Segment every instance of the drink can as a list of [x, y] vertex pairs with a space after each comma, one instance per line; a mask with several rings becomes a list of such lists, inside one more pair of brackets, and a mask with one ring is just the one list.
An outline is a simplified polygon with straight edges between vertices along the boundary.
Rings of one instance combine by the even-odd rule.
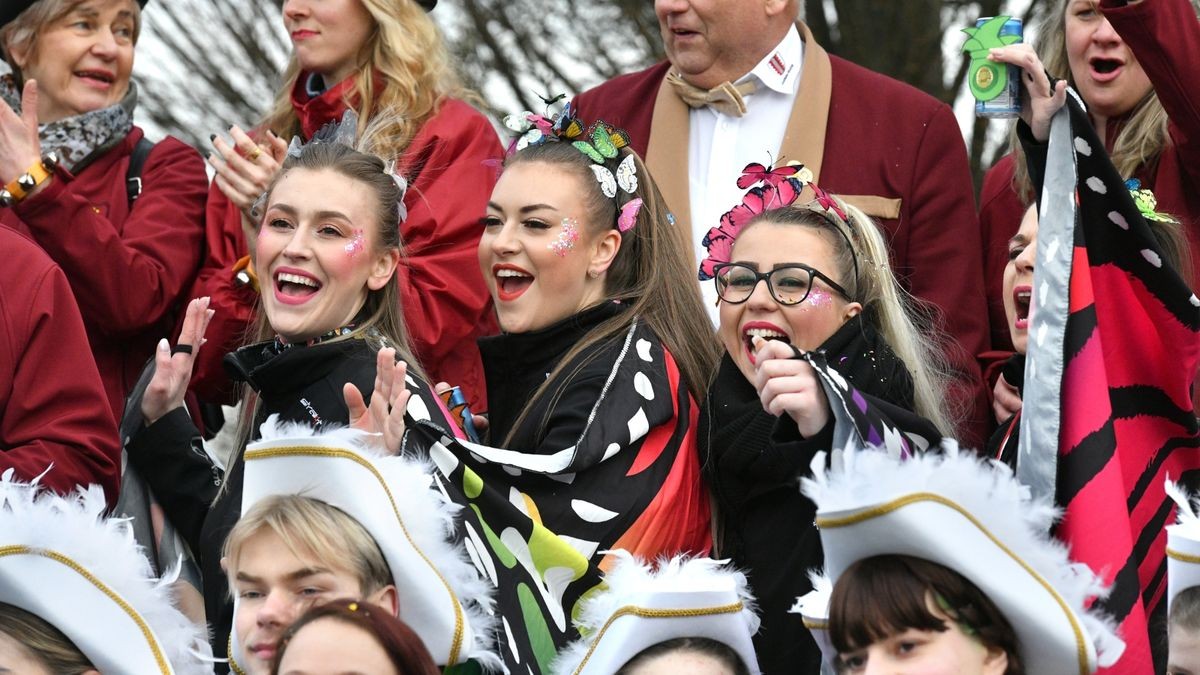
[[464, 395], [459, 387], [455, 386], [439, 394], [451, 414], [453, 421], [457, 422], [466, 435], [468, 440], [478, 443], [480, 439], [473, 421], [473, 414]]
[[[1007, 82], [1003, 91], [993, 99], [988, 101], [975, 101], [975, 111], [977, 116], [988, 118], [1015, 118], [1019, 116], [1021, 109], [1021, 76], [1022, 70], [1017, 66], [1009, 64], [1007, 68]], [[1023, 42], [1023, 20], [1016, 18], [1011, 18], [1003, 24], [1000, 35], [1014, 35], [1020, 38], [1017, 42]], [[990, 77], [990, 71], [979, 70], [969, 76]], [[993, 17], [981, 17], [976, 22], [977, 28]]]

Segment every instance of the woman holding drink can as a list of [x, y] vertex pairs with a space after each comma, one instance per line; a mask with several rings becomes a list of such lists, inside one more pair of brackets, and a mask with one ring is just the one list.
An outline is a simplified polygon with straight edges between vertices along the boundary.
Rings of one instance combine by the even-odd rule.
[[[1159, 210], [1181, 218], [1191, 251], [1200, 247], [1200, 117], [1200, 25], [1195, 1], [1187, 0], [1156, 0], [1131, 4], [1120, 0], [1065, 0], [1059, 3], [1040, 33], [1036, 50], [1051, 77], [1066, 79], [1083, 100], [1115, 166], [1124, 178], [1136, 178], [1157, 196]], [[985, 271], [994, 349], [1011, 350], [1005, 319], [1001, 283], [1007, 259], [1007, 242], [1016, 232], [1027, 204], [1033, 200], [1032, 188], [1020, 154], [1019, 144], [1013, 139], [1014, 150], [987, 173], [982, 190], [980, 219], [985, 249]], [[995, 388], [994, 410], [1000, 420], [1008, 417], [1021, 406], [1015, 391], [1001, 378]], [[1197, 278], [1199, 256], [1193, 255], [1191, 264], [1182, 269]]]

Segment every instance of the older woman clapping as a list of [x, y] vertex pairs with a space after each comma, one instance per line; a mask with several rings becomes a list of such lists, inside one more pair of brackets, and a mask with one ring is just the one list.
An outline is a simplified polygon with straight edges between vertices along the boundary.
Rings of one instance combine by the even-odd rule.
[[114, 418], [119, 419], [123, 401], [159, 337], [172, 327], [181, 293], [194, 276], [200, 262], [204, 200], [208, 186], [202, 159], [195, 151], [172, 137], [153, 145], [132, 122], [137, 97], [131, 74], [144, 0], [5, 0], [0, 11], [0, 48], [13, 73], [0, 80], [0, 200], [0, 223], [32, 238], [64, 270], [77, 299]]

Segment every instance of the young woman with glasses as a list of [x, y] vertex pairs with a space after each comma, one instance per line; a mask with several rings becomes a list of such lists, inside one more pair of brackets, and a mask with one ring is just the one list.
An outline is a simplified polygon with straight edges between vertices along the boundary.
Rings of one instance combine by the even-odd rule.
[[756, 198], [762, 203], [762, 188], [756, 188], [722, 222], [744, 219], [725, 256], [712, 247], [701, 276], [712, 276], [719, 296], [719, 336], [726, 350], [701, 412], [699, 442], [707, 479], [715, 495], [722, 524], [718, 532], [719, 553], [749, 573], [760, 602], [763, 624], [754, 640], [763, 672], [817, 672], [821, 654], [798, 616], [787, 613], [794, 599], [812, 589], [804, 571], [822, 566], [819, 536], [813, 522], [815, 507], [797, 488], [798, 479], [807, 474], [815, 452], [832, 450], [833, 426], [830, 406], [811, 364], [797, 357], [802, 351], [822, 351], [828, 363], [856, 390], [853, 400], [927, 439], [954, 431], [942, 400], [944, 377], [936, 342], [918, 333], [910, 300], [900, 289], [888, 264], [886, 245], [876, 225], [861, 211], [821, 192], [823, 200], [788, 206], [799, 192], [785, 184], [765, 188], [784, 207], [747, 215], [744, 208]]

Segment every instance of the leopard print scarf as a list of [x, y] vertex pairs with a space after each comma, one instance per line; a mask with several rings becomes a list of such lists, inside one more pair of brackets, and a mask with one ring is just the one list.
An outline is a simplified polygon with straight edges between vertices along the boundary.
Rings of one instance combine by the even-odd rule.
[[[72, 173], [77, 174], [89, 164], [115, 146], [129, 134], [133, 126], [133, 115], [137, 101], [136, 85], [130, 80], [128, 92], [120, 102], [113, 106], [39, 125], [39, 135], [43, 154], [50, 151], [56, 152], [62, 166]], [[0, 98], [13, 110], [20, 114], [20, 92], [11, 74], [0, 77]]]

